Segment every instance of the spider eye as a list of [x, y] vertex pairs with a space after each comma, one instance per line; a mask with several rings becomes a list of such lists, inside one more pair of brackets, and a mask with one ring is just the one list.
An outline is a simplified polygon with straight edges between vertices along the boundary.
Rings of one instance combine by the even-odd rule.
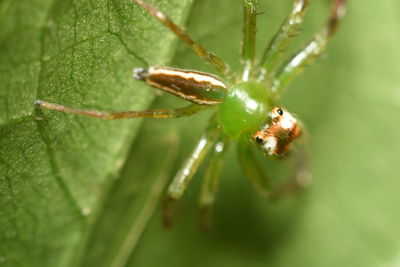
[[278, 108], [276, 112], [281, 116], [283, 115], [283, 110], [279, 108], [279, 110]]
[[257, 136], [255, 139], [256, 142], [259, 143], [263, 143], [263, 139], [261, 137]]

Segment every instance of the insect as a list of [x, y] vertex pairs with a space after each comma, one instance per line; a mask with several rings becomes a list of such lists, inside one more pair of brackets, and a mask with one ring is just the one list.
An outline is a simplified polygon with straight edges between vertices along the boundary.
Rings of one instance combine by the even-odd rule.
[[[142, 0], [134, 1], [157, 19], [190, 47], [196, 55], [214, 67], [219, 76], [196, 71], [165, 67], [134, 68], [133, 77], [149, 85], [191, 102], [189, 106], [173, 109], [161, 109], [141, 111], [120, 111], [112, 112], [78, 109], [39, 100], [35, 101], [36, 106], [43, 108], [109, 120], [131, 118], [176, 118], [193, 115], [207, 109], [215, 110], [206, 129], [191, 154], [173, 179], [167, 190], [167, 204], [164, 210], [166, 221], [169, 221], [171, 204], [181, 198], [201, 163], [209, 155], [210, 159], [200, 195], [199, 206], [202, 216], [208, 218], [215, 200], [220, 174], [228, 146], [233, 143], [237, 144], [240, 163], [244, 172], [260, 195], [267, 198], [274, 198], [285, 192], [292, 191], [305, 185], [309, 178], [304, 162], [304, 154], [296, 152], [290, 153], [294, 143], [301, 143], [300, 139], [304, 138], [304, 128], [296, 117], [278, 104], [281, 93], [303, 69], [323, 53], [345, 13], [345, 0], [333, 0], [328, 20], [321, 30], [293, 56], [287, 56], [285, 52], [291, 41], [298, 32], [308, 6], [308, 0], [294, 0], [292, 9], [260, 59], [255, 58], [255, 46], [257, 7], [257, 0], [242, 0], [244, 20], [240, 70], [233, 72], [223, 60], [197, 43], [181, 28], [162, 12], [152, 5]], [[261, 150], [266, 157], [281, 158], [292, 157], [296, 165], [292, 180], [276, 189], [270, 188], [270, 183], [254, 153], [254, 148]]]

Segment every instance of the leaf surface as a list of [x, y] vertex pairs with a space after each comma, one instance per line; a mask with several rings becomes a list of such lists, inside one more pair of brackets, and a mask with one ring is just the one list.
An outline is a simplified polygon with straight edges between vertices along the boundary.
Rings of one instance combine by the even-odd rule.
[[[46, 111], [41, 112], [33, 110], [32, 101], [37, 98], [75, 106], [113, 110], [146, 108], [152, 98], [153, 91], [132, 80], [130, 76], [131, 68], [146, 64], [161, 65], [173, 54], [173, 37], [153, 19], [129, 2], [110, 2], [32, 1], [26, 3], [3, 0], [0, 4], [1, 39], [0, 114], [1, 121], [0, 144], [0, 261], [11, 266], [124, 266], [114, 259], [127, 248], [124, 241], [139, 219], [156, 198], [148, 198], [155, 185], [165, 183], [162, 173], [172, 176], [189, 152], [204, 128], [209, 115], [197, 115], [192, 118], [162, 121], [146, 120], [137, 138], [138, 121], [110, 122]], [[242, 174], [232, 149], [225, 167], [214, 213], [214, 229], [205, 234], [198, 231], [196, 225], [196, 204], [202, 173], [196, 176], [182, 202], [175, 227], [168, 232], [161, 227], [159, 209], [132, 250], [126, 266], [278, 266], [398, 266], [400, 257], [398, 237], [400, 233], [398, 208], [400, 183], [397, 168], [400, 151], [398, 117], [400, 110], [398, 45], [399, 5], [395, 0], [382, 2], [354, 0], [350, 1], [346, 18], [325, 55], [311, 67], [288, 89], [283, 98], [285, 106], [301, 118], [309, 130], [314, 180], [313, 187], [304, 194], [276, 203], [265, 203], [258, 197]], [[196, 1], [189, 18], [188, 30], [194, 38], [229, 62], [234, 69], [238, 67], [242, 13], [239, 1]], [[258, 33], [259, 53], [290, 8], [290, 1], [260, 2]], [[329, 1], [313, 1], [297, 45], [308, 39], [323, 23], [329, 8]], [[171, 66], [208, 71], [213, 70], [194, 56], [184, 45], [180, 45]], [[182, 23], [190, 3], [181, 1], [162, 1], [156, 5]], [[166, 95], [154, 102], [153, 107], [181, 106], [183, 102]], [[170, 154], [171, 147], [177, 148], [177, 157]]]
[[[133, 1], [59, 1], [55, 0], [11, 1], [0, 1], [0, 153], [0, 262], [10, 266], [76, 266], [101, 205], [110, 185], [117, 176], [140, 124], [140, 120], [109, 122], [50, 111], [34, 109], [33, 101], [39, 99], [80, 108], [110, 110], [136, 110], [145, 109], [153, 98], [154, 91], [131, 78], [133, 67], [143, 67], [149, 64], [162, 65], [172, 56], [176, 43], [173, 36]], [[190, 2], [164, 1], [159, 7], [170, 11], [179, 24], [185, 19]]]

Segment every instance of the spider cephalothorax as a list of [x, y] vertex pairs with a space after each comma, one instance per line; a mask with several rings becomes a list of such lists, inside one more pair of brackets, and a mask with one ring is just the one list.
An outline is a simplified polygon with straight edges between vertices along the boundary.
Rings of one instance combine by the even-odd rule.
[[291, 142], [295, 140], [300, 134], [300, 128], [297, 119], [292, 116], [289, 112], [279, 107], [274, 107], [269, 115], [269, 122], [253, 135], [255, 142], [260, 144], [265, 152], [269, 155], [275, 155], [279, 156], [283, 155], [289, 149]]
[[[329, 41], [336, 30], [345, 10], [345, 0], [333, 0], [328, 22], [310, 41], [293, 56], [287, 56], [285, 52], [291, 40], [299, 31], [299, 26], [302, 22], [308, 5], [308, 0], [293, 0], [293, 6], [289, 15], [267, 47], [261, 59], [256, 61], [255, 52], [256, 18], [258, 13], [257, 8], [257, 0], [242, 0], [244, 12], [244, 22], [241, 64], [241, 69], [234, 74], [224, 61], [194, 41], [166, 15], [148, 3], [142, 0], [134, 1], [162, 23], [181, 39], [201, 58], [215, 68], [219, 76], [196, 71], [165, 67], [134, 68], [133, 77], [159, 89], [191, 102], [190, 106], [174, 109], [161, 109], [142, 111], [119, 111], [115, 112], [93, 111], [73, 108], [38, 100], [34, 103], [39, 107], [104, 119], [141, 118], [175, 118], [192, 115], [206, 109], [216, 110], [207, 128], [193, 151], [176, 175], [168, 188], [167, 197], [169, 204], [180, 198], [206, 155], [211, 155], [205, 175], [199, 203], [201, 214], [208, 214], [214, 202], [220, 174], [229, 143], [237, 143], [239, 160], [245, 173], [255, 188], [262, 196], [271, 197], [276, 192], [287, 192], [287, 189], [274, 190], [270, 186], [269, 179], [264, 173], [252, 150], [255, 145], [260, 146], [267, 156], [284, 156], [298, 137], [303, 136], [299, 121], [287, 111], [277, 104], [280, 94], [303, 69], [317, 58], [325, 49]], [[290, 153], [296, 162], [293, 182], [288, 183], [290, 190], [305, 185], [305, 155], [301, 153]], [[168, 222], [168, 209], [165, 216]]]

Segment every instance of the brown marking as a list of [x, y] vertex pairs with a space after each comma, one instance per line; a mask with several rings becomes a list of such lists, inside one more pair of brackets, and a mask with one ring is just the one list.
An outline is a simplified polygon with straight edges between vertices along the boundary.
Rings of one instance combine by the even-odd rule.
[[257, 138], [261, 138], [263, 140], [262, 144], [266, 144], [265, 143], [268, 137], [273, 137], [277, 140], [277, 144], [276, 148], [273, 152], [273, 154], [280, 156], [285, 154], [288, 150], [290, 148], [290, 144], [300, 135], [301, 131], [298, 126], [297, 122], [292, 125], [294, 126], [289, 129], [284, 129], [281, 125], [280, 121], [282, 117], [278, 113], [277, 115], [277, 110], [281, 108], [277, 107], [274, 107], [271, 112], [271, 122], [268, 126], [261, 130], [256, 132], [253, 136], [253, 140], [257, 142]]
[[201, 72], [167, 68], [155, 68], [150, 68], [147, 76], [145, 79], [146, 83], [152, 86], [173, 94], [184, 99], [198, 104], [213, 105], [222, 103], [226, 94], [227, 90], [226, 86], [217, 78], [211, 75]]

